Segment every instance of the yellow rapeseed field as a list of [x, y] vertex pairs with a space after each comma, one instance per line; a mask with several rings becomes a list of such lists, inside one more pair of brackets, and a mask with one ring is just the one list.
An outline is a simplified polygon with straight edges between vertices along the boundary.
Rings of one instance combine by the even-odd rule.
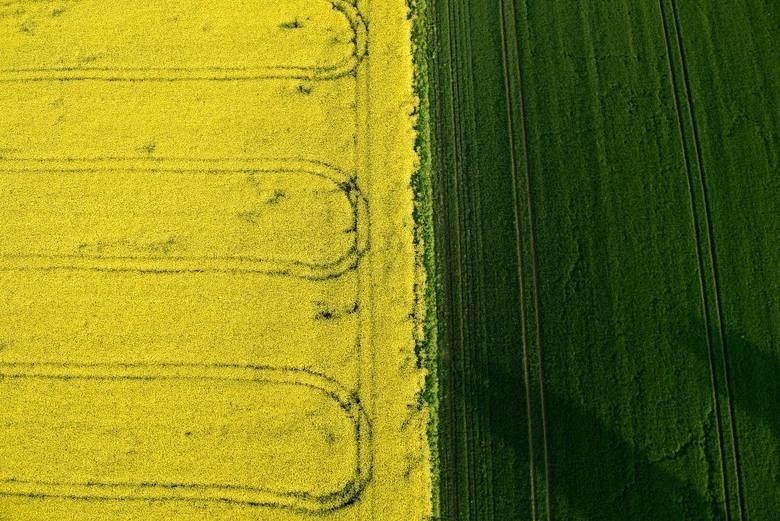
[[426, 433], [428, 414], [419, 398], [425, 378], [415, 354], [423, 311], [418, 302], [423, 282], [415, 249], [411, 176], [415, 169], [411, 42], [406, 0], [8, 0], [0, 3], [0, 442], [0, 521], [356, 520], [421, 521], [430, 513], [430, 467]]

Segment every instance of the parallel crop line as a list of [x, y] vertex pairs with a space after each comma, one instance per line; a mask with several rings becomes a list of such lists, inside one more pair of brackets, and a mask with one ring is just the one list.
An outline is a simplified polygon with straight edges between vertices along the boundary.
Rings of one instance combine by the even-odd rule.
[[[463, 323], [456, 324], [458, 331], [454, 333], [453, 328], [442, 329], [443, 324], [452, 325], [456, 322], [452, 317], [456, 310], [461, 314], [461, 309], [456, 305], [463, 300], [458, 293], [457, 285], [453, 283], [453, 279], [459, 279], [455, 272], [459, 269], [459, 263], [453, 262], [445, 269], [440, 270], [447, 305], [441, 307], [448, 312], [448, 319], [439, 321], [439, 337], [442, 346], [448, 346], [453, 352], [456, 342], [462, 352]], [[452, 43], [448, 23], [434, 23], [431, 28], [436, 31], [435, 41], [442, 42], [442, 52], [434, 54], [435, 67], [439, 74], [448, 80], [440, 82], [432, 81], [431, 86], [436, 92], [432, 99], [439, 100], [454, 99], [455, 88], [452, 81], [452, 69], [448, 59], [452, 54]], [[442, 453], [441, 469], [449, 469], [453, 475], [460, 473], [461, 449], [451, 443], [458, 438], [458, 399], [441, 402], [442, 415], [446, 414], [446, 421], [440, 421], [439, 425], [446, 428], [446, 436], [442, 434], [442, 444], [449, 443], [449, 450]], [[457, 148], [457, 132], [454, 122], [456, 118], [455, 110], [442, 101], [433, 109], [438, 117], [431, 118], [436, 130], [433, 135], [442, 137], [440, 142], [434, 145], [438, 150], [438, 161], [443, 161], [447, 141], [451, 143], [453, 148]], [[436, 241], [436, 246], [445, 250], [437, 253], [441, 258], [454, 259], [460, 258], [460, 246], [456, 223], [460, 221], [456, 207], [454, 221], [449, 219], [440, 225], [447, 240]], [[442, 474], [442, 507], [446, 509], [452, 520], [457, 521], [461, 520], [457, 479], [446, 479]], [[439, 195], [435, 197], [440, 209], [440, 214], [453, 215], [451, 200], [447, 195], [451, 192], [444, 176], [436, 176], [437, 181], [442, 184], [438, 190]], [[431, 19], [437, 22], [450, 19], [447, 2], [430, 2]], [[441, 372], [441, 384], [455, 396], [456, 379], [454, 373], [454, 363], [448, 365], [448, 369]], [[452, 362], [453, 356], [452, 352], [446, 354], [442, 352]], [[439, 163], [436, 168], [440, 172], [445, 168]], [[457, 255], [452, 254], [453, 247], [459, 251]], [[451, 240], [453, 233], [455, 227], [455, 241]], [[445, 134], [449, 134], [449, 140], [445, 139]], [[448, 66], [445, 72], [444, 64]], [[458, 160], [454, 159], [456, 166]]]
[[[467, 51], [461, 54], [465, 57], [465, 64], [458, 69], [464, 72], [463, 105], [461, 112], [468, 115], [465, 122], [467, 126], [463, 131], [468, 135], [477, 136], [477, 116], [474, 86], [476, 81], [471, 38], [472, 33], [471, 22], [472, 16], [470, 11], [472, 4], [461, 2], [460, 20], [461, 24], [458, 33], [463, 35], [463, 41]], [[486, 400], [486, 414], [480, 415], [477, 432], [479, 455], [476, 449], [470, 452], [481, 461], [487, 480], [483, 492], [487, 498], [487, 502], [492, 508], [482, 513], [484, 521], [494, 520], [495, 509], [493, 459], [493, 442], [490, 407], [492, 406], [491, 395], [489, 385], [483, 389], [477, 385], [476, 392], [482, 391]], [[487, 331], [487, 320], [479, 319], [480, 334], [474, 342], [475, 352], [480, 343], [482, 356], [474, 360], [476, 366], [480, 368], [480, 374], [489, 374]], [[473, 185], [466, 191], [470, 196], [469, 205], [475, 215], [483, 216], [479, 186], [480, 174], [479, 170], [480, 164], [471, 164], [472, 174], [464, 179], [473, 179]], [[474, 256], [483, 255], [485, 251], [483, 247], [484, 223], [483, 219], [477, 219], [473, 236], [475, 251]], [[477, 288], [485, 288], [485, 262], [481, 258], [476, 267], [476, 273], [471, 272], [469, 276], [478, 278]], [[473, 292], [480, 317], [486, 317], [484, 290]], [[489, 454], [482, 453], [485, 441], [489, 447]]]
[[[459, 178], [457, 174], [461, 169], [463, 162], [460, 132], [461, 126], [459, 111], [455, 105], [460, 96], [455, 69], [453, 62], [458, 55], [458, 46], [453, 31], [457, 25], [456, 17], [450, 2], [441, 2], [446, 6], [447, 14], [447, 36], [449, 47], [448, 68], [450, 103], [450, 114], [451, 122], [454, 170], [456, 174], [452, 176], [453, 185], [453, 193], [458, 197], [453, 207], [455, 215], [455, 228], [454, 232], [457, 254], [454, 258], [461, 259], [463, 248], [460, 231], [463, 226], [462, 204], [461, 197], [462, 190], [459, 189]], [[465, 356], [465, 329], [463, 317], [466, 306], [462, 284], [463, 276], [460, 262], [455, 262], [452, 267], [457, 267], [457, 273], [452, 275], [457, 279], [457, 283], [453, 285], [457, 293], [458, 333], [458, 360], [461, 365], [462, 376], [468, 374], [464, 364]], [[463, 406], [461, 421], [461, 428], [464, 436], [467, 453], [462, 463], [465, 468], [469, 486], [473, 488], [474, 480], [469, 477], [473, 472], [472, 451], [468, 450], [471, 445], [468, 426], [467, 408]], [[461, 513], [461, 503], [456, 501], [455, 511]], [[465, 517], [469, 518], [469, 504], [465, 503]], [[457, 463], [459, 459], [456, 447], [456, 469], [461, 468]], [[454, 380], [454, 376], [451, 371], [450, 377]], [[464, 397], [467, 389], [463, 389]], [[458, 410], [452, 413], [457, 414]]]

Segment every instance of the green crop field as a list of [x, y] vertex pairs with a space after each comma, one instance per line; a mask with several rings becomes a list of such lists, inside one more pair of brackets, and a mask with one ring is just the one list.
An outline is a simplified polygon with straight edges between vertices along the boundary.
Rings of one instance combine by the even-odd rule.
[[439, 516], [447, 520], [780, 520], [780, 30], [780, 3], [773, 0], [429, 0], [419, 7], [423, 24], [432, 180], [439, 357]]

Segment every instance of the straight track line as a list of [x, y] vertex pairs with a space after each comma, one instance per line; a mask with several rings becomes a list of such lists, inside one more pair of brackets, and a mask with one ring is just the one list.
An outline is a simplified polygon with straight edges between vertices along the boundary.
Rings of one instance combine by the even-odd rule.
[[699, 273], [699, 286], [703, 312], [712, 397], [714, 408], [720, 465], [721, 469], [722, 491], [725, 506], [726, 518], [730, 520], [730, 500], [728, 491], [727, 474], [724, 458], [724, 447], [723, 434], [720, 415], [720, 401], [717, 390], [717, 374], [714, 361], [715, 357], [711, 330], [709, 304], [706, 293], [705, 267], [704, 256], [698, 223], [699, 219], [696, 204], [693, 185], [694, 183], [691, 162], [685, 145], [686, 141], [682, 120], [683, 114], [681, 102], [678, 95], [678, 82], [672, 60], [672, 46], [669, 36], [669, 31], [664, 4], [664, 0], [658, 0], [667, 55], [667, 63], [669, 68], [673, 98], [677, 115], [678, 130], [681, 146], [681, 151], [685, 165], [691, 215], [696, 248], [697, 264], [697, 269]]
[[727, 344], [723, 314], [714, 231], [714, 227], [702, 151], [700, 135], [695, 110], [683, 39], [679, 13], [676, 0], [670, 0], [678, 46], [678, 53], [681, 64], [689, 116], [692, 127], [694, 148], [697, 161], [698, 178], [703, 200], [705, 222], [708, 229], [707, 244], [712, 262], [711, 267], [711, 272], [715, 301], [716, 316], [721, 343], [721, 362], [723, 367], [730, 432], [732, 439], [732, 454], [734, 462], [740, 520], [745, 518], [744, 488], [743, 484], [733, 403], [733, 389], [728, 365]]
[[[511, 171], [512, 179], [516, 242], [516, 253], [518, 261], [517, 270], [517, 276], [521, 293], [520, 298], [522, 350], [522, 362], [526, 400], [528, 445], [529, 453], [530, 512], [532, 521], [537, 521], [536, 502], [535, 464], [534, 447], [534, 429], [533, 410], [531, 402], [530, 374], [528, 336], [526, 317], [527, 313], [526, 304], [524, 296], [525, 278], [523, 271], [523, 253], [521, 243], [523, 236], [520, 223], [521, 218], [518, 198], [520, 189], [518, 179], [520, 175], [517, 166], [516, 143], [514, 130], [516, 126], [513, 115], [512, 95], [513, 91], [510, 78], [509, 53], [508, 37], [512, 37], [515, 43], [518, 35], [513, 20], [514, 8], [508, 15], [506, 3], [513, 0], [502, 0], [501, 5], [502, 14], [501, 21], [502, 58], [504, 63], [504, 81], [509, 131]], [[508, 34], [508, 17], [513, 25], [512, 35]], [[515, 53], [519, 54], [518, 47], [516, 42], [515, 47]]]
[[699, 227], [700, 218], [696, 203], [693, 168], [687, 150], [685, 132], [683, 126], [683, 112], [682, 103], [678, 94], [679, 83], [672, 59], [673, 52], [666, 10], [664, 6], [665, 0], [658, 0], [663, 32], [667, 54], [667, 62], [669, 69], [673, 98], [677, 115], [678, 132], [681, 145], [681, 150], [686, 170], [686, 176], [696, 251], [697, 263], [697, 269], [699, 273], [699, 285], [705, 332], [712, 398], [713, 402], [721, 477], [721, 487], [727, 520], [731, 520], [731, 502], [728, 483], [728, 471], [726, 467], [725, 456], [724, 436], [721, 415], [721, 407], [718, 389], [714, 342], [713, 340], [710, 307], [707, 292], [706, 269], [701, 234]]
[[535, 334], [538, 358], [538, 388], [542, 428], [545, 492], [546, 520], [552, 521], [552, 483], [550, 459], [549, 436], [544, 378], [544, 352], [541, 332], [540, 301], [538, 281], [538, 257], [535, 224], [535, 207], [532, 194], [533, 190], [533, 176], [528, 154], [530, 149], [528, 120], [526, 108], [527, 103], [522, 85], [522, 73], [523, 69], [519, 39], [516, 39], [517, 53], [518, 86], [518, 99], [522, 124], [522, 148], [524, 160], [523, 174], [525, 178], [527, 204], [526, 213], [529, 236], [528, 242], [530, 250], [532, 291]]

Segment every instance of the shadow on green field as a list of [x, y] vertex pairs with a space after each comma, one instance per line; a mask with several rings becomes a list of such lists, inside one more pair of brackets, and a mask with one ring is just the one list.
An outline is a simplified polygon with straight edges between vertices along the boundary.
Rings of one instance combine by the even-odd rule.
[[[710, 475], [689, 476], [692, 466], [675, 466], [676, 455], [665, 458], [652, 457], [630, 443], [599, 416], [546, 385], [546, 407], [563, 425], [550, 423], [548, 431], [557, 433], [550, 464], [552, 519], [578, 519], [599, 521], [652, 520], [718, 520], [727, 518], [720, 482], [720, 463], [716, 455], [710, 464]], [[752, 371], [754, 392], [735, 394], [735, 408], [759, 422], [768, 424], [776, 440], [780, 440], [780, 422], [776, 400], [780, 378], [780, 363], [739, 334], [727, 332], [730, 352], [737, 352], [741, 364]], [[509, 453], [493, 450], [493, 458], [510, 458], [519, 461], [517, 482], [525, 478], [518, 473], [529, 468], [529, 447], [523, 420], [511, 415], [525, 416], [525, 403], [519, 403], [500, 407], [481, 404], [476, 417], [487, 425], [496, 446]], [[470, 375], [471, 393], [487, 396], [517, 396], [521, 375], [510, 368], [490, 363], [489, 375]], [[681, 326], [690, 334], [682, 349], [694, 352], [702, 370], [709, 370], [704, 324], [698, 319]], [[696, 457], [705, 458], [706, 448], [698, 445], [700, 433], [691, 432]], [[529, 518], [528, 512], [517, 513], [517, 520]], [[539, 497], [536, 502], [543, 510], [544, 498]], [[705, 396], [711, 394], [711, 389], [701, 389]], [[709, 443], [717, 444], [713, 432]], [[636, 410], [629, 414], [641, 415], [644, 411]], [[593, 390], [596, 397], [605, 390]]]
[[[547, 392], [547, 408], [556, 410], [556, 415], [567, 418], [570, 425], [565, 443], [556, 445], [551, 472], [554, 513], [559, 504], [589, 520], [687, 520], [705, 520], [720, 519], [715, 513], [719, 510], [710, 498], [703, 497], [693, 484], [688, 483], [673, 474], [660, 463], [651, 461], [648, 456], [633, 446], [595, 415], [575, 406], [565, 397]], [[561, 475], [571, 470], [571, 475]]]
[[[778, 403], [780, 395], [780, 360], [766, 351], [778, 348], [770, 345], [763, 346], [753, 342], [744, 335], [728, 329], [725, 333], [725, 343], [728, 355], [732, 397], [735, 409], [748, 416], [752, 421], [762, 424], [769, 429], [778, 446], [780, 446], [780, 407]], [[706, 348], [706, 339], [696, 334], [697, 331], [704, 331], [704, 325], [696, 319], [691, 319], [689, 340], [683, 344], [702, 364], [709, 365]], [[722, 367], [721, 355], [717, 352], [715, 363]]]

